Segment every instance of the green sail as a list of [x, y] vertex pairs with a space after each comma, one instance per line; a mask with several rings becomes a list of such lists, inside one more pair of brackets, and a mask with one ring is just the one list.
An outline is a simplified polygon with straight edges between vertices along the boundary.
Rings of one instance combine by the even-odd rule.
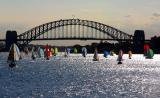
[[75, 47], [73, 51], [74, 53], [78, 53], [78, 51]]
[[149, 49], [146, 54], [146, 58], [151, 59], [153, 58], [154, 54], [153, 50], [151, 49]]
[[54, 49], [54, 53], [56, 54], [53, 55], [57, 55], [58, 53], [58, 48], [55, 47]]

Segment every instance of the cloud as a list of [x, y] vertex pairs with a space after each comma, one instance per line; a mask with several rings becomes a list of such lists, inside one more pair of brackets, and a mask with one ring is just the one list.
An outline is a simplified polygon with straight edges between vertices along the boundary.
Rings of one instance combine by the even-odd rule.
[[160, 17], [160, 13], [153, 13], [153, 16], [156, 17]]
[[127, 18], [130, 18], [132, 16], [130, 15], [127, 15], [123, 17]]
[[160, 13], [153, 13], [151, 17], [149, 18], [154, 21], [160, 20], [159, 19], [160, 17]]

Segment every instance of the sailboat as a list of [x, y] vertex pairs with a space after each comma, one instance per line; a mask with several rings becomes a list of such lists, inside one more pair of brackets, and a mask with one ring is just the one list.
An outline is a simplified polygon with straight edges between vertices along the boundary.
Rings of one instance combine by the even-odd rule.
[[96, 47], [93, 58], [93, 61], [99, 61], [98, 51]]
[[104, 51], [103, 53], [105, 58], [107, 58], [109, 54], [109, 52], [105, 50]]
[[27, 56], [29, 52], [28, 47], [26, 47], [24, 48], [24, 52]]
[[118, 58], [117, 61], [118, 59], [118, 64], [122, 64], [123, 51], [121, 49], [119, 52]]
[[65, 48], [65, 52], [64, 56], [67, 57], [71, 54], [70, 53], [71, 49], [69, 48]]
[[82, 49], [82, 53], [83, 57], [86, 57], [87, 54], [87, 50], [84, 46]]
[[67, 50], [65, 47], [64, 57], [68, 57]]
[[54, 48], [51, 48], [52, 55], [55, 55], [55, 51]]
[[43, 49], [39, 47], [38, 50], [38, 54], [39, 58], [43, 58], [44, 57], [44, 53]]
[[54, 49], [54, 53], [55, 53], [54, 55], [55, 57], [58, 53], [58, 48], [55, 47]]
[[77, 54], [78, 52], [77, 48], [74, 48], [73, 51], [74, 54]]
[[48, 61], [52, 55], [52, 52], [50, 50], [48, 45], [46, 45], [45, 48], [45, 56]]
[[31, 56], [32, 60], [35, 60], [37, 56], [36, 55], [35, 48], [33, 46], [32, 51], [32, 55]]
[[16, 66], [16, 63], [15, 62], [20, 60], [20, 51], [17, 45], [16, 44], [12, 44], [9, 51], [8, 61], [9, 63], [9, 67], [11, 67], [11, 68]]
[[133, 58], [132, 57], [132, 51], [130, 51], [132, 50], [128, 51], [129, 59]]

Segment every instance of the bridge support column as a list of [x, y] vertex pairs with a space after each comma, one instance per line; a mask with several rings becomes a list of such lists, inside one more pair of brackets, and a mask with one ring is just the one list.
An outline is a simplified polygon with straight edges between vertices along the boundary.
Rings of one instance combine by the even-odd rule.
[[17, 32], [15, 31], [7, 31], [6, 34], [6, 47], [5, 47], [7, 52], [8, 50], [9, 52], [10, 47], [13, 43], [17, 44]]
[[143, 47], [145, 39], [145, 34], [143, 30], [136, 30], [134, 34], [133, 41], [133, 48], [135, 53], [143, 53]]

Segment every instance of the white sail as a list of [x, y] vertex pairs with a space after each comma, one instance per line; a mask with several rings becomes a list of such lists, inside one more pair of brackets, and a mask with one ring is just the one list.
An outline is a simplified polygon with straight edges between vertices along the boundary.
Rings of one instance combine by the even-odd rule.
[[20, 58], [20, 51], [17, 45], [16, 44], [12, 44], [9, 51], [8, 61], [18, 61]]
[[38, 50], [38, 56], [41, 57], [39, 58], [44, 57], [44, 53], [43, 49], [39, 47]]
[[93, 58], [93, 61], [99, 61], [98, 50], [96, 48], [95, 50]]
[[87, 54], [87, 50], [84, 46], [82, 49], [82, 53], [83, 57], [86, 57]]

